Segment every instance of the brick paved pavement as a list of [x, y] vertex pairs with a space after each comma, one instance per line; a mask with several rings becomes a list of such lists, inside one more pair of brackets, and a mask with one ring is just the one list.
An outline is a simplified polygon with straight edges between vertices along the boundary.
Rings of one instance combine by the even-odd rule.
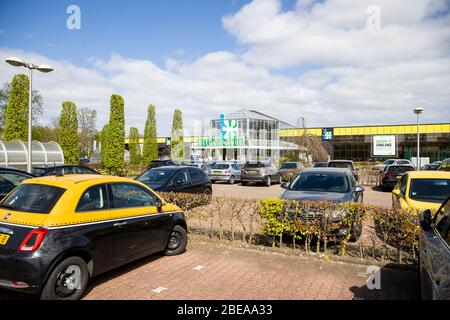
[[[190, 241], [188, 251], [179, 256], [169, 257], [155, 255], [92, 279], [85, 299], [132, 299], [147, 300], [170, 299], [181, 300], [226, 299], [349, 299], [417, 299], [417, 273], [386, 268], [381, 269], [382, 290], [367, 290], [366, 285], [366, 266], [354, 264], [325, 261], [311, 257], [287, 256], [283, 254], [258, 251], [253, 249], [242, 249], [216, 244], [207, 244], [198, 240]], [[0, 289], [0, 298], [28, 298], [28, 297]]]

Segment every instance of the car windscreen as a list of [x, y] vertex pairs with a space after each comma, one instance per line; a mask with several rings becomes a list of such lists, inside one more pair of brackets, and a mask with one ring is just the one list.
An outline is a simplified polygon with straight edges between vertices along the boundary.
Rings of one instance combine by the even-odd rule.
[[149, 170], [137, 178], [136, 179], [136, 180], [145, 184], [150, 184], [161, 185], [165, 183], [170, 177], [173, 173], [173, 171], [163, 170]]
[[341, 174], [329, 173], [324, 172], [322, 173], [301, 173], [292, 183], [288, 190], [301, 191], [331, 192], [344, 193], [349, 192], [350, 186], [348, 180], [346, 176]]
[[298, 166], [294, 163], [285, 163], [279, 168], [282, 169], [296, 169], [297, 167]]
[[408, 166], [390, 166], [389, 168], [388, 166], [386, 171], [387, 173], [396, 174], [402, 174], [408, 171], [412, 171], [416, 170], [412, 167]]
[[328, 165], [328, 167], [337, 168], [343, 168], [354, 169], [353, 164], [350, 162], [329, 162]]
[[229, 164], [215, 164], [210, 168], [213, 169], [220, 170], [224, 170], [229, 168]]
[[246, 168], [262, 168], [270, 165], [259, 162], [246, 162], [244, 166]]
[[32, 170], [32, 174], [36, 176], [44, 176], [42, 175], [46, 174], [47, 169], [45, 168], [33, 168]]
[[328, 163], [324, 162], [317, 162], [316, 164], [315, 162], [313, 166], [314, 168], [327, 167]]
[[383, 164], [388, 165], [390, 165], [394, 163], [396, 161], [394, 160], [386, 160], [386, 162], [385, 160]]
[[412, 179], [410, 189], [410, 198], [419, 201], [423, 201], [436, 202], [440, 203], [444, 201], [448, 197], [450, 193], [450, 179]]
[[10, 210], [23, 212], [43, 214], [47, 214], [49, 213], [65, 191], [65, 189], [52, 186], [37, 184], [24, 184], [19, 186], [0, 203], [0, 208], [5, 208]]

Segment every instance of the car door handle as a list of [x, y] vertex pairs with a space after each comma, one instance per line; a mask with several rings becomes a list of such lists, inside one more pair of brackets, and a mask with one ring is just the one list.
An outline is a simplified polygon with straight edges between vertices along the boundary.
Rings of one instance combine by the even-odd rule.
[[126, 225], [128, 223], [125, 221], [123, 222], [119, 222], [114, 224], [115, 227], [118, 227]]

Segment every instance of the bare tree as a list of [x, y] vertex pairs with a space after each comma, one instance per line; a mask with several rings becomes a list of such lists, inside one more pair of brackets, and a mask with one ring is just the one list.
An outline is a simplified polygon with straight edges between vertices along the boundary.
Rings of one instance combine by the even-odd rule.
[[80, 156], [84, 157], [85, 156], [90, 157], [94, 148], [94, 140], [96, 133], [96, 127], [95, 125], [97, 117], [97, 111], [89, 108], [84, 107], [78, 110], [79, 135], [80, 149]]
[[308, 158], [310, 157], [312, 161], [324, 161], [328, 160], [329, 155], [322, 141], [321, 137], [313, 135], [309, 133], [307, 128], [305, 119], [301, 116], [298, 121], [297, 125], [298, 129], [299, 127], [300, 135], [294, 137], [294, 143], [298, 145], [299, 147], [303, 147], [305, 151]]

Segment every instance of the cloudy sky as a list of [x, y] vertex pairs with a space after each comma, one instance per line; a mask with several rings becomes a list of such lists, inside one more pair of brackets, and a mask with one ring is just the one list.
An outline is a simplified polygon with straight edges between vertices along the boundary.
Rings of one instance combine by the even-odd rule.
[[[305, 117], [308, 127], [377, 124], [415, 123], [412, 108], [419, 105], [426, 109], [423, 122], [450, 122], [450, 0], [330, 0], [322, 1], [300, 0], [217, 0], [87, 1], [45, 1], [1, 0], [0, 5], [0, 57], [16, 56], [38, 64], [51, 64], [56, 70], [49, 74], [35, 74], [34, 84], [44, 97], [45, 111], [42, 123], [49, 123], [58, 116], [62, 101], [72, 100], [80, 107], [96, 108], [99, 113], [97, 125], [100, 129], [108, 120], [110, 95], [115, 92], [124, 96], [127, 127], [136, 126], [142, 133], [148, 104], [153, 103], [157, 107], [158, 135], [163, 136], [169, 134], [174, 107], [183, 109], [186, 129], [191, 130], [195, 120], [207, 120], [240, 108], [255, 109], [294, 124], [300, 116]], [[67, 7], [75, 3], [81, 10], [80, 29], [67, 29]], [[19, 70], [0, 61], [0, 82], [10, 81]]]

